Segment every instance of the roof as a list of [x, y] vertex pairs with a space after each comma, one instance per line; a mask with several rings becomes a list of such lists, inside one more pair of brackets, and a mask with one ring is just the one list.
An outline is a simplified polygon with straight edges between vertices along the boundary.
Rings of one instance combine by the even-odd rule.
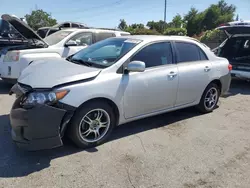
[[131, 35], [127, 36], [122, 36], [121, 38], [137, 39], [140, 40], [147, 41], [164, 40], [177, 40], [199, 42], [198, 40], [190, 37], [184, 36], [171, 36], [155, 35]]
[[67, 29], [63, 29], [63, 31], [69, 31], [74, 32], [79, 31], [77, 32], [84, 31], [89, 32], [87, 31], [92, 32], [111, 32], [116, 33], [114, 32], [123, 33], [127, 33], [129, 32], [121, 31], [113, 30], [109, 30], [94, 28], [87, 29], [79, 28], [65, 28]]

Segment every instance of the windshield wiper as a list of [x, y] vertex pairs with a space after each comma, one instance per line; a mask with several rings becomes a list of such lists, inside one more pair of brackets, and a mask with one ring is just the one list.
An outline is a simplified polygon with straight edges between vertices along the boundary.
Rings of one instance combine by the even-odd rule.
[[70, 61], [78, 64], [82, 64], [88, 66], [88, 67], [92, 66], [92, 63], [88, 61], [86, 61], [79, 59], [74, 59], [70, 58]]

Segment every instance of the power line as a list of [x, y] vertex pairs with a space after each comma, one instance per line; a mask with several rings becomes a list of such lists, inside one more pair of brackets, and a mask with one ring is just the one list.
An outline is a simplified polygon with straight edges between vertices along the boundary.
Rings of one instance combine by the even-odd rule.
[[[94, 11], [92, 10], [95, 9], [99, 9], [107, 7], [110, 7], [118, 5], [122, 3], [122, 0], [118, 0], [111, 3], [105, 4], [104, 4], [96, 6], [90, 7], [86, 9], [87, 8], [82, 9], [84, 8], [70, 9], [66, 9], [69, 11], [71, 11], [75, 13], [80, 12]], [[65, 11], [54, 11], [51, 13], [56, 14], [65, 14]]]

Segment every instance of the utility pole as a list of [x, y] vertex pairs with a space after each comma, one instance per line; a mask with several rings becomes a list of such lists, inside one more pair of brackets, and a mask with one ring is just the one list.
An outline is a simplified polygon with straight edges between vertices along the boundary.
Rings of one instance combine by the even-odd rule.
[[167, 4], [167, 0], [165, 0], [164, 11], [164, 29], [165, 31], [166, 23], [166, 14]]

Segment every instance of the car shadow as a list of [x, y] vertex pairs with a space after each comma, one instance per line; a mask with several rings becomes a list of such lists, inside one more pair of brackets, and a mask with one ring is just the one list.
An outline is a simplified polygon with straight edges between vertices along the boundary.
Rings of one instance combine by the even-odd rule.
[[0, 78], [0, 94], [8, 94], [10, 90], [13, 85], [13, 84], [6, 83], [2, 80]]
[[248, 81], [237, 79], [232, 79], [232, 80], [229, 92], [225, 95], [222, 97], [225, 98], [239, 94], [244, 95], [250, 95], [250, 82]]
[[[64, 140], [64, 146], [62, 147], [49, 150], [38, 151], [34, 152], [28, 152], [20, 149], [16, 147], [11, 138], [10, 128], [9, 115], [2, 115], [0, 118], [0, 177], [6, 178], [17, 177], [22, 177], [42, 170], [50, 167], [50, 162], [54, 159], [73, 154], [80, 152], [89, 152], [93, 153], [98, 152], [98, 147], [86, 150], [82, 150], [77, 148], [67, 139]], [[187, 108], [187, 109], [160, 115], [129, 123], [116, 127], [108, 142], [123, 138], [131, 135], [166, 126], [173, 123], [196, 116], [201, 115], [197, 111], [192, 108]]]

